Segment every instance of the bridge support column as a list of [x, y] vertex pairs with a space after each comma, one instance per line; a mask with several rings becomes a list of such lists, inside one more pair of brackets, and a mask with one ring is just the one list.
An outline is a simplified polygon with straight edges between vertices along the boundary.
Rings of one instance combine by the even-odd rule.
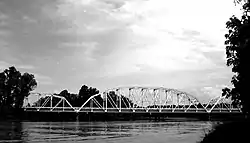
[[79, 113], [76, 113], [76, 120], [78, 123], [79, 119]]

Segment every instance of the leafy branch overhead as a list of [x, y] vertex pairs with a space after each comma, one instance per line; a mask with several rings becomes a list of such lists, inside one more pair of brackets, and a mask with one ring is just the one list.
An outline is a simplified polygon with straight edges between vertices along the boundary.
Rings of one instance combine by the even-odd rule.
[[232, 16], [226, 24], [226, 28], [228, 29], [228, 33], [224, 35], [226, 39], [225, 44], [226, 45], [227, 65], [232, 67], [232, 71], [234, 74], [231, 81], [234, 87], [232, 89], [226, 88], [222, 90], [222, 95], [224, 96], [231, 97], [234, 103], [237, 104], [241, 105], [243, 110], [246, 114], [250, 114], [250, 99], [248, 93], [247, 95], [249, 87], [248, 86], [250, 82], [250, 55], [249, 57], [250, 51], [250, 5], [249, 0], [244, 1], [242, 0], [238, 0], [237, 3], [241, 3], [243, 12], [241, 17], [239, 18], [235, 16]]

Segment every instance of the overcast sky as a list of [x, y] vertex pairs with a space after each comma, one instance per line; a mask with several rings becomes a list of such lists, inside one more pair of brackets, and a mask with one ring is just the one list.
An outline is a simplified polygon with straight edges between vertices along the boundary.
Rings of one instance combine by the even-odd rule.
[[38, 86], [35, 92], [54, 92], [66, 89], [72, 92], [77, 92], [83, 84], [95, 87], [101, 90], [113, 87], [134, 85], [147, 86], [160, 86], [178, 89], [188, 92], [199, 98], [204, 98], [220, 95], [221, 89], [225, 86], [230, 84], [232, 74], [230, 68], [225, 65], [226, 60], [225, 56], [224, 36], [226, 32], [225, 23], [232, 15], [237, 13], [239, 8], [235, 7], [233, 0], [0, 0], [0, 71], [7, 68], [12, 65], [22, 72], [28, 72], [34, 74], [38, 82]]

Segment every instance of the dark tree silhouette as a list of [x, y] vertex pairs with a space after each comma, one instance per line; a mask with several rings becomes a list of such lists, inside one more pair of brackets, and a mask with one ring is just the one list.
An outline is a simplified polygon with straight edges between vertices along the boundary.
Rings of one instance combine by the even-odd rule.
[[[109, 108], [114, 106], [115, 105], [119, 106], [120, 105], [119, 101], [120, 103], [120, 97], [114, 92], [116, 91], [110, 91], [108, 94], [108, 98], [110, 102], [108, 102], [107, 107], [109, 107]], [[134, 103], [128, 98], [122, 95], [121, 98], [121, 108], [125, 108], [130, 106], [133, 107], [134, 105]]]
[[99, 92], [100, 91], [95, 88], [89, 87], [85, 85], [83, 85], [79, 91], [79, 93], [77, 97], [78, 100], [76, 101], [76, 105], [79, 107], [89, 99], [90, 97], [99, 93]]
[[34, 75], [27, 73], [22, 74], [13, 66], [12, 66], [0, 73], [0, 108], [5, 107], [11, 108], [20, 109], [23, 105], [24, 98], [29, 96], [30, 91], [34, 90], [36, 88], [37, 84]]
[[227, 30], [228, 28], [228, 32], [225, 36], [226, 40], [225, 42], [226, 48], [227, 62], [227, 66], [232, 66], [232, 71], [234, 74], [231, 81], [234, 87], [231, 89], [227, 88], [223, 89], [223, 95], [229, 97], [231, 97], [234, 103], [242, 106], [243, 111], [247, 116], [250, 112], [250, 107], [249, 109], [250, 101], [250, 97], [248, 94], [249, 90], [250, 76], [250, 55], [249, 57], [250, 51], [250, 5], [249, 1], [244, 1], [242, 0], [240, 1], [244, 3], [242, 5], [243, 13], [241, 17], [242, 18], [238, 18], [234, 16], [233, 15], [230, 19], [226, 24]]
[[[32, 106], [35, 107], [41, 107], [49, 97], [49, 101], [50, 99], [50, 97], [48, 96], [44, 97], [41, 97], [38, 101], [34, 102]], [[53, 98], [52, 101], [52, 106], [54, 106], [62, 99], [57, 98]], [[51, 102], [50, 101], [48, 102], [43, 106], [46, 107], [50, 107], [51, 105], [50, 104]], [[52, 94], [55, 95], [59, 95], [57, 94]]]
[[46, 98], [45, 97], [41, 97], [40, 99], [39, 97], [39, 100], [33, 103], [32, 106], [33, 107], [41, 107], [44, 102], [45, 102]]
[[59, 95], [60, 96], [62, 96], [66, 98], [70, 103], [73, 107], [77, 107], [80, 105], [77, 105], [78, 99], [77, 94], [69, 93], [68, 90], [64, 90], [60, 92]]
[[[73, 93], [69, 93], [67, 89], [63, 90], [58, 94], [53, 94], [56, 95], [61, 96], [65, 98], [73, 107], [81, 107], [90, 97], [99, 93], [99, 91], [95, 88], [89, 87], [85, 85], [83, 85], [79, 91], [79, 93], [78, 95]], [[48, 97], [43, 97], [41, 98], [32, 105], [34, 106], [40, 106], [45, 102]], [[52, 106], [54, 106], [61, 100], [58, 98], [53, 98], [52, 102]], [[102, 96], [98, 96], [94, 98], [102, 105], [103, 101], [101, 97]], [[48, 103], [44, 106], [46, 107], [50, 107], [50, 104]], [[88, 102], [86, 106], [89, 106], [90, 103]]]

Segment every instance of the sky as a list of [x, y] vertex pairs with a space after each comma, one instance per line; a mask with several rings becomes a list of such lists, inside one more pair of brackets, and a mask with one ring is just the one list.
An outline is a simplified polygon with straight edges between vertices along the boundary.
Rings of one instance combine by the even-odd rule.
[[26, 72], [34, 74], [38, 84], [34, 92], [59, 92], [66, 89], [77, 94], [83, 84], [94, 87], [102, 91], [109, 88], [125, 86], [147, 86], [172, 88], [181, 90], [189, 93], [201, 99], [206, 99], [221, 95], [221, 89], [227, 86], [231, 86], [231, 79], [232, 75], [231, 68], [226, 66], [226, 58], [224, 40], [224, 36], [227, 31], [225, 24], [233, 14], [239, 14], [239, 7], [235, 6], [232, 0], [129, 0], [0, 0], [0, 72], [12, 65], [22, 72]]

